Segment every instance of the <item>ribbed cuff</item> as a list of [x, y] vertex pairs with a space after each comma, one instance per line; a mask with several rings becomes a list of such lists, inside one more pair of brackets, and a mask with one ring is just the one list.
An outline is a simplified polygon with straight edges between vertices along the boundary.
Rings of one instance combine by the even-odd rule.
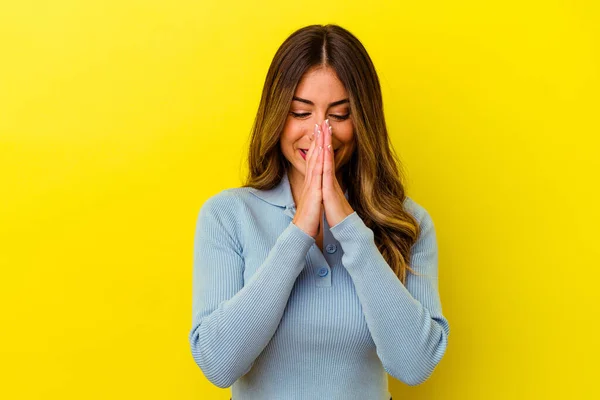
[[343, 265], [354, 278], [354, 274], [365, 267], [364, 263], [358, 262], [358, 260], [374, 260], [381, 257], [374, 240], [374, 234], [372, 230], [366, 226], [358, 214], [354, 212], [330, 229], [333, 236], [340, 244], [344, 253], [343, 258]]
[[309, 249], [316, 241], [313, 237], [309, 235], [292, 222], [288, 226], [280, 235], [275, 245], [278, 247], [273, 253], [279, 255], [280, 262], [283, 262], [284, 265], [295, 265], [299, 267], [295, 272], [299, 273], [304, 268], [304, 264], [303, 262]]
[[348, 243], [356, 241], [360, 241], [362, 242], [371, 240], [372, 241], [374, 237], [373, 231], [368, 227], [364, 223], [356, 211], [346, 217], [341, 222], [330, 228], [330, 231], [336, 240], [338, 240], [342, 245], [346, 242]]

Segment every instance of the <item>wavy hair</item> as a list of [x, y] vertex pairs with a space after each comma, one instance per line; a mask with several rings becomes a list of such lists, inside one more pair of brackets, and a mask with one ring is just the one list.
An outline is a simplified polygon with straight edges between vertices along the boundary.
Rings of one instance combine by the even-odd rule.
[[365, 48], [353, 34], [338, 25], [308, 25], [295, 31], [281, 45], [273, 58], [266, 77], [256, 117], [252, 128], [247, 162], [249, 166], [248, 175], [243, 186], [264, 190], [271, 189], [277, 185], [289, 166], [289, 162], [281, 152], [279, 142], [292, 102], [296, 88], [303, 75], [314, 66], [330, 67], [334, 70], [348, 93], [356, 147], [351, 159], [340, 170], [345, 185], [348, 189], [348, 201], [363, 221], [373, 232], [376, 246], [401, 282], [405, 284], [408, 270], [416, 274], [410, 265], [411, 248], [419, 236], [420, 228], [415, 218], [404, 209], [405, 191], [403, 183], [404, 172], [389, 138], [385, 122], [380, 84], [375, 68]]

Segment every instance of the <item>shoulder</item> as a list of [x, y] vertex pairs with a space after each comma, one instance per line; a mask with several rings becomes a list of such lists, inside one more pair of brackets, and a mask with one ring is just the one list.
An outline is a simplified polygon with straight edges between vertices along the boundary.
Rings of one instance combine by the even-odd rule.
[[406, 211], [410, 213], [418, 222], [419, 228], [419, 238], [422, 239], [426, 238], [435, 240], [436, 230], [433, 220], [428, 211], [425, 207], [418, 203], [413, 199], [407, 196], [406, 196], [403, 204]]
[[251, 188], [243, 187], [232, 188], [224, 189], [217, 193], [207, 198], [200, 207], [199, 211], [199, 215], [209, 215], [233, 222], [241, 220], [241, 214], [245, 213], [252, 206], [251, 197], [252, 199]]
[[415, 201], [415, 200], [408, 196], [406, 196], [404, 202], [404, 209], [408, 212], [420, 222], [424, 222], [427, 220], [431, 220], [429, 213], [425, 207]]
[[412, 214], [418, 222], [419, 228], [419, 235], [414, 245], [415, 254], [425, 251], [433, 254], [437, 254], [437, 239], [436, 228], [430, 215], [426, 208], [415, 201], [412, 198], [406, 197], [404, 202], [405, 210]]

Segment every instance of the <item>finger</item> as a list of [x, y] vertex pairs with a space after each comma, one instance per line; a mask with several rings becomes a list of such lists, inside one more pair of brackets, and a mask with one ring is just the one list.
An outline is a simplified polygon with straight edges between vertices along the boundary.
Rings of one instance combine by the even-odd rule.
[[333, 179], [333, 157], [331, 128], [329, 124], [329, 119], [324, 122], [326, 123], [324, 137], [324, 154], [323, 187], [325, 189], [332, 189], [334, 184]]
[[315, 124], [314, 131], [310, 146], [306, 155], [305, 164], [305, 182], [310, 182], [312, 169], [314, 163], [312, 162], [313, 158], [314, 150], [317, 146], [316, 145], [316, 140], [318, 131], [317, 128], [317, 124]]
[[315, 138], [311, 156], [310, 165], [310, 180], [309, 185], [312, 185], [314, 182], [314, 177], [316, 168], [318, 163], [319, 149], [319, 141], [323, 135], [320, 127], [316, 124], [315, 128], [317, 132]]
[[322, 123], [319, 127], [320, 131], [319, 140], [319, 144], [323, 149], [323, 150], [325, 149], [324, 145], [325, 141], [325, 133], [326, 135], [324, 123]]
[[[312, 184], [314, 185], [313, 187], [317, 192], [322, 190], [322, 181], [323, 161], [323, 157], [324, 151], [321, 144], [318, 150], [318, 154], [316, 158], [317, 159], [315, 168], [313, 172], [313, 180]], [[322, 142], [322, 133], [320, 139]]]
[[334, 184], [338, 181], [335, 179], [336, 175], [336, 168], [335, 155], [333, 145], [333, 127], [329, 125], [330, 135], [330, 149], [331, 169], [331, 176], [333, 180]]
[[[313, 155], [314, 159], [312, 160], [313, 164], [313, 171], [319, 167], [319, 157], [322, 151], [323, 139], [324, 134], [320, 126], [318, 124], [316, 128], [317, 130], [317, 136], [314, 150], [315, 154]], [[322, 174], [322, 172], [319, 173]]]
[[319, 154], [320, 138], [321, 140], [323, 134], [319, 126], [317, 124], [315, 127], [316, 131], [316, 135], [314, 143], [313, 154], [311, 154], [311, 167], [314, 169], [317, 164], [318, 154]]
[[313, 128], [313, 138], [311, 139], [311, 143], [309, 147], [309, 151], [307, 153], [307, 157], [306, 159], [308, 163], [311, 158], [312, 154], [312, 152], [316, 144], [317, 135], [318, 131], [318, 126], [316, 123], [315, 126]]
[[[316, 164], [318, 165], [315, 167], [319, 169], [318, 175], [322, 176], [323, 170], [323, 160], [324, 146], [324, 142], [325, 132], [323, 128], [323, 124], [319, 125], [319, 136], [317, 142], [318, 142], [319, 152], [317, 155], [317, 160]], [[321, 188], [320, 184], [318, 187]]]

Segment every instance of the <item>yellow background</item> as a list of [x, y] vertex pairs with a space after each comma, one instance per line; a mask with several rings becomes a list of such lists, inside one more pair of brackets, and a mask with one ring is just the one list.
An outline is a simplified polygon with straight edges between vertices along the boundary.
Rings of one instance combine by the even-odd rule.
[[338, 23], [357, 35], [371, 55], [381, 79], [387, 124], [408, 173], [407, 192], [432, 214], [438, 233], [441, 300], [452, 329], [448, 350], [432, 377], [421, 386], [409, 387], [390, 377], [390, 388], [395, 399], [586, 399], [598, 396], [599, 214], [599, 10], [597, 1], [343, 1], [262, 2], [110, 0], [98, 1], [2, 1], [0, 8], [0, 262], [1, 266], [0, 399], [229, 399], [230, 390], [213, 387], [193, 361], [187, 340], [191, 322], [192, 241], [197, 213], [204, 200], [222, 189], [241, 185], [247, 141], [267, 69], [279, 44], [298, 27], [315, 23]]

